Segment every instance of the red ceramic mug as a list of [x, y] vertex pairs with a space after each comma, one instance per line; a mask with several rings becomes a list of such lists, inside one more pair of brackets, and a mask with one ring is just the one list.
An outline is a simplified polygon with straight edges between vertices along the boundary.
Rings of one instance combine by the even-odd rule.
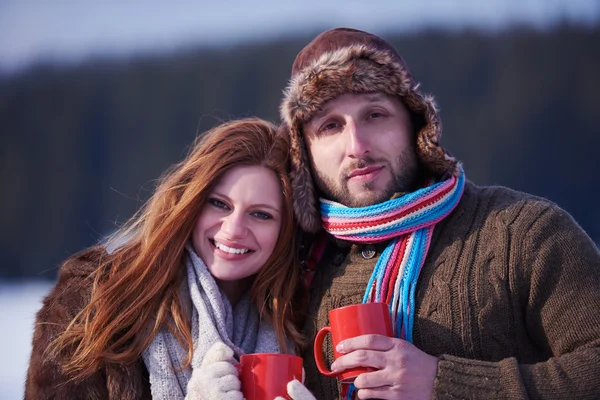
[[331, 333], [332, 342], [334, 350], [334, 358], [336, 359], [342, 355], [335, 350], [338, 343], [346, 339], [367, 334], [378, 334], [393, 337], [389, 307], [386, 303], [364, 303], [337, 308], [329, 311], [329, 317], [330, 325], [323, 328], [316, 334], [314, 345], [314, 353], [316, 364], [319, 370], [323, 375], [331, 377], [337, 377], [342, 383], [347, 382], [352, 382], [359, 374], [375, 370], [374, 368], [366, 367], [359, 367], [345, 370], [340, 373], [335, 373], [329, 370], [326, 365], [323, 354], [323, 343], [327, 333]]
[[268, 353], [254, 353], [240, 356], [240, 364], [237, 366], [241, 383], [241, 387], [245, 400], [272, 400], [278, 396], [289, 399], [287, 392], [287, 383], [295, 379], [302, 381], [302, 367], [303, 361], [301, 357], [286, 354]]

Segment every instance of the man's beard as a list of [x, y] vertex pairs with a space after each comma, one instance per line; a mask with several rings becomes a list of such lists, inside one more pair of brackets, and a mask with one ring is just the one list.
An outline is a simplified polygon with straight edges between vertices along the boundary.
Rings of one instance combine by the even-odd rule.
[[[413, 147], [406, 149], [396, 157], [396, 162], [393, 166], [386, 160], [377, 160], [369, 157], [365, 157], [352, 163], [341, 174], [337, 181], [321, 174], [313, 164], [313, 169], [316, 183], [325, 198], [332, 200], [349, 207], [364, 207], [380, 203], [391, 199], [394, 194], [399, 192], [404, 193], [413, 191], [417, 184], [419, 177], [419, 164]], [[351, 193], [348, 187], [348, 174], [353, 170], [357, 168], [363, 168], [373, 164], [381, 164], [390, 169], [392, 178], [385, 189], [381, 190], [373, 190], [373, 182], [367, 182], [362, 185], [363, 190], [360, 197]]]

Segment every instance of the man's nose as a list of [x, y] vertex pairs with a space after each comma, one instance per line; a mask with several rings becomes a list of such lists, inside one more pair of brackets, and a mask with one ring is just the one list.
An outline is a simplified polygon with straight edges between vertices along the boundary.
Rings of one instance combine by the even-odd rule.
[[347, 145], [346, 152], [348, 157], [355, 158], [363, 158], [365, 154], [370, 152], [369, 138], [365, 128], [360, 125], [354, 118], [348, 118], [345, 127], [345, 132], [347, 139]]
[[229, 239], [240, 239], [244, 238], [247, 234], [247, 228], [245, 218], [245, 216], [241, 213], [234, 211], [228, 215], [223, 218], [222, 223], [221, 230], [226, 234]]

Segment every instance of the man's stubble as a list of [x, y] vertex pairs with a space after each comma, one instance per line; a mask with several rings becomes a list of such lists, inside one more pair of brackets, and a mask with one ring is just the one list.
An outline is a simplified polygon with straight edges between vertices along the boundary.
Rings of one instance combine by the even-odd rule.
[[[412, 146], [403, 150], [397, 157], [393, 166], [388, 160], [380, 160], [367, 157], [355, 161], [343, 170], [337, 180], [327, 177], [320, 173], [313, 163], [312, 167], [315, 182], [323, 197], [349, 207], [364, 207], [380, 203], [389, 200], [396, 193], [405, 193], [415, 190], [419, 177], [419, 166], [414, 147]], [[364, 190], [360, 196], [355, 195], [349, 190], [348, 183], [348, 175], [353, 169], [366, 167], [373, 164], [382, 165], [390, 170], [392, 178], [383, 190], [374, 190], [372, 182], [366, 182], [361, 186]]]

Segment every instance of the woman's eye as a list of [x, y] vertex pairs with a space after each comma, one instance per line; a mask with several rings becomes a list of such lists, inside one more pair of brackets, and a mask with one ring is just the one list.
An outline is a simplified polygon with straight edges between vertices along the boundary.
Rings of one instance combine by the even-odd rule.
[[251, 213], [253, 216], [259, 219], [264, 220], [272, 219], [273, 218], [271, 214], [264, 212], [259, 211]]
[[209, 203], [215, 207], [223, 209], [227, 209], [229, 208], [227, 204], [224, 202], [218, 199], [214, 198], [210, 198], [208, 201]]
[[371, 119], [375, 118], [379, 118], [384, 115], [383, 114], [379, 112], [373, 112], [369, 114], [368, 118]]

